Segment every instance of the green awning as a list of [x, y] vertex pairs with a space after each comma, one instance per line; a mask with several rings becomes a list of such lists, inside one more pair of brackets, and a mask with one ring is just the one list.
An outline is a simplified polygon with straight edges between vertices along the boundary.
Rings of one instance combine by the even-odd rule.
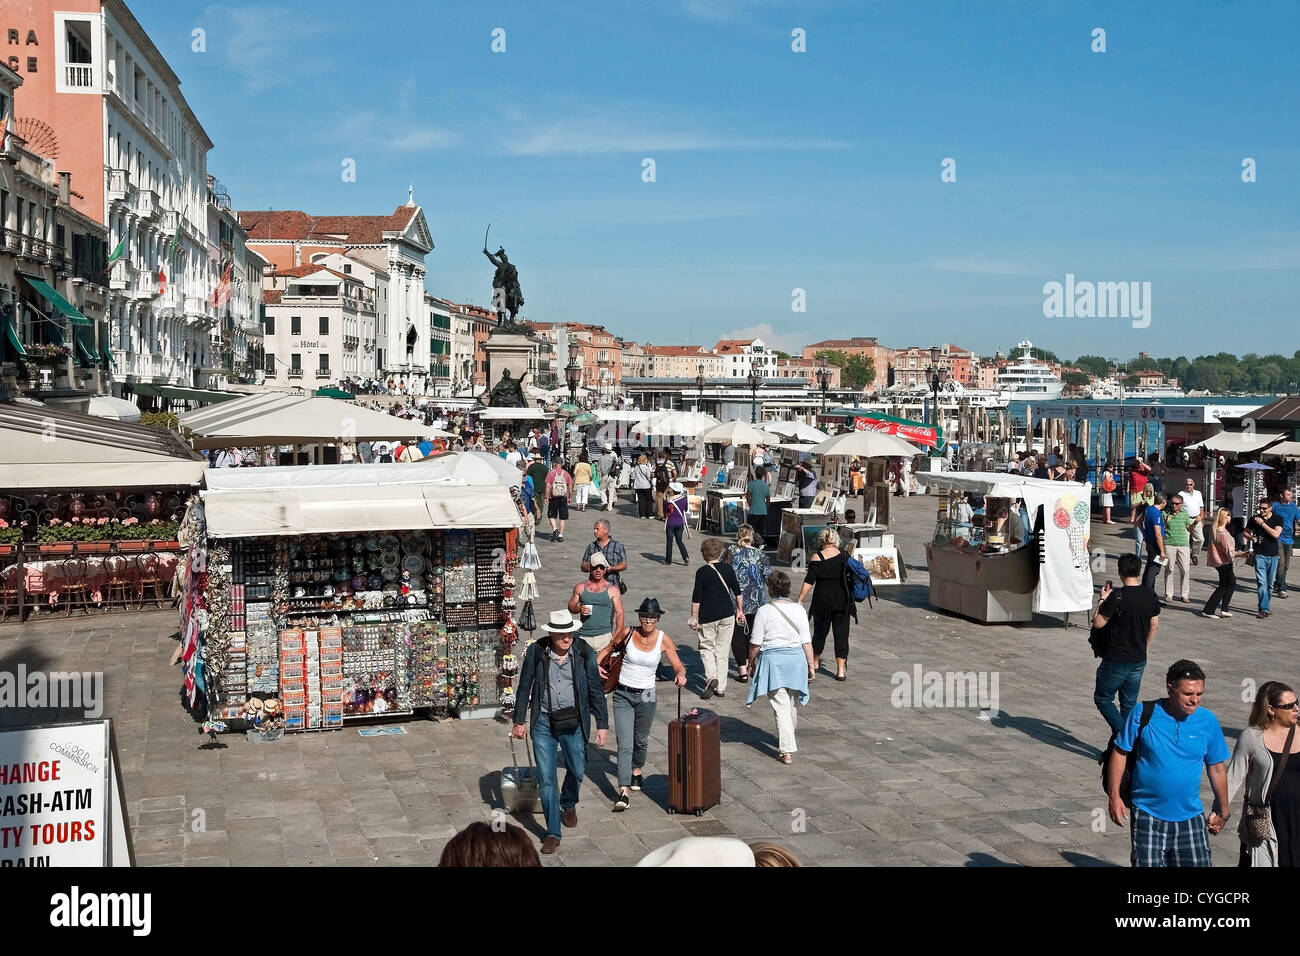
[[23, 304], [35, 318], [43, 323], [48, 332], [48, 336], [52, 344], [65, 345], [66, 343], [61, 324], [57, 322], [30, 303]]
[[330, 387], [318, 388], [314, 393], [316, 397], [325, 397], [335, 399], [348, 400], [355, 399], [354, 395], [338, 388]]
[[74, 337], [77, 351], [86, 365], [93, 366], [98, 364], [99, 360], [92, 345], [88, 346], [83, 335], [78, 331], [74, 331]]
[[110, 347], [106, 344], [101, 346], [101, 355], [108, 363], [114, 367], [116, 367], [116, 363], [112, 356]]
[[69, 319], [74, 326], [90, 326], [94, 324], [53, 288], [41, 279], [20, 273], [30, 286], [45, 298], [59, 312]]
[[16, 353], [17, 357], [25, 359], [27, 355], [26, 351], [19, 337], [16, 329], [12, 320], [6, 320], [5, 325], [5, 332], [7, 340]]
[[210, 404], [246, 397], [239, 393], [224, 392], [161, 384], [138, 383], [131, 386], [135, 394], [147, 397], [161, 397], [183, 401], [191, 401]]

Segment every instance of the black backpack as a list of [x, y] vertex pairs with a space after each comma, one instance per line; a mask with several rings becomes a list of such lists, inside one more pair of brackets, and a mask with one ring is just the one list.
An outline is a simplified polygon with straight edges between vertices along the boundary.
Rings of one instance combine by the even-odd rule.
[[607, 474], [610, 477], [616, 478], [620, 475], [623, 468], [623, 460], [619, 455], [614, 455]]
[[[1142, 732], [1151, 721], [1157, 701], [1143, 701], [1137, 737], [1132, 748], [1127, 757], [1119, 788], [1120, 796], [1126, 806], [1131, 807], [1132, 770], [1140, 753]], [[1115, 737], [1113, 736], [1099, 759], [1103, 792], [1109, 796], [1109, 765], [1111, 756], [1115, 751]]]
[[655, 469], [656, 490], [661, 492], [667, 491], [671, 480], [670, 473], [667, 465], [661, 462]]

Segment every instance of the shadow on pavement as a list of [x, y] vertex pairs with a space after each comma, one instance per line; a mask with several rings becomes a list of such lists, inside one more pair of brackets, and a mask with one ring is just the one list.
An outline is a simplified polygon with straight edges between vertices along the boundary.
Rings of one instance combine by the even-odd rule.
[[1077, 739], [1064, 728], [1052, 722], [1032, 717], [1017, 717], [1002, 710], [989, 722], [995, 727], [1014, 729], [1035, 740], [1081, 756], [1085, 756], [1095, 761], [1101, 755], [1101, 750]]

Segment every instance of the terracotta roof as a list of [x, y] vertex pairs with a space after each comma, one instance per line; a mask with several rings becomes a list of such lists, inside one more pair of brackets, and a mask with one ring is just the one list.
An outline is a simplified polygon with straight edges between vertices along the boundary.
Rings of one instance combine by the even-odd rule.
[[848, 339], [840, 339], [824, 340], [810, 344], [808, 347], [820, 349], [834, 349], [846, 347], [865, 347], [878, 345], [877, 339], [873, 337], [855, 337]]
[[751, 345], [754, 340], [720, 340], [715, 346], [715, 351], [721, 354], [729, 354], [733, 352], [743, 352], [745, 346]]
[[245, 211], [237, 213], [241, 225], [247, 230], [250, 240], [292, 239], [297, 240], [341, 240], [353, 245], [370, 245], [383, 244], [383, 232], [401, 231], [408, 226], [418, 207], [401, 205], [389, 216], [330, 216], [314, 217], [301, 211]]
[[679, 356], [692, 355], [707, 355], [712, 354], [702, 346], [683, 346], [665, 345], [661, 346], [645, 345], [644, 350], [647, 355]]
[[272, 290], [264, 289], [262, 293], [264, 304], [280, 304], [282, 299], [283, 290]]

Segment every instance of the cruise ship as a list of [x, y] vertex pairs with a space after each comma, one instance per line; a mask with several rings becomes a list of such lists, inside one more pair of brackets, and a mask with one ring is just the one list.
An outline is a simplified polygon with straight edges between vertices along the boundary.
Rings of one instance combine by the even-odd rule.
[[1107, 379], [1094, 384], [1089, 391], [1088, 398], [1095, 400], [1143, 400], [1167, 398], [1184, 398], [1185, 394], [1182, 389], [1170, 386], [1147, 386], [1125, 387], [1113, 379]]
[[1035, 361], [1032, 355], [1032, 343], [1024, 340], [1016, 346], [1024, 351], [1020, 358], [999, 371], [996, 380], [996, 387], [1007, 402], [1020, 401], [1038, 402], [1060, 398], [1065, 385], [1046, 365]]

